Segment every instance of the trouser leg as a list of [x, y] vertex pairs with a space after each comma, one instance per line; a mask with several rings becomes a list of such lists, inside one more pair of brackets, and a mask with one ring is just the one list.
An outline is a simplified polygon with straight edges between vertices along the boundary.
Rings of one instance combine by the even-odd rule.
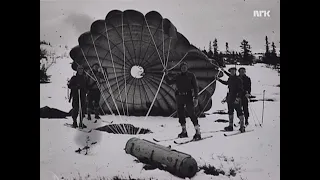
[[249, 115], [249, 111], [248, 104], [249, 103], [247, 98], [245, 96], [242, 101], [242, 106], [244, 114], [245, 121], [248, 122]]

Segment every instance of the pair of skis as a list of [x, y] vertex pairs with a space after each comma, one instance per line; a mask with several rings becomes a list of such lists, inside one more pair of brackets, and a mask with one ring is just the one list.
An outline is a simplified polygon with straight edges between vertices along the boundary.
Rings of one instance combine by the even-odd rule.
[[[215, 135], [208, 135], [203, 137], [199, 140], [189, 139], [181, 142], [175, 141], [175, 140], [180, 139], [182, 138], [179, 138], [179, 137], [167, 139], [159, 140], [154, 138], [152, 139], [156, 142], [163, 142], [170, 141], [174, 140], [174, 142], [175, 144], [180, 145], [186, 144], [192, 142], [199, 141], [213, 137]], [[235, 131], [228, 133], [224, 133], [224, 135], [225, 137], [232, 136], [245, 133], [248, 132], [254, 131], [253, 129], [251, 130], [246, 130], [245, 132]], [[228, 132], [224, 130], [215, 130], [217, 131], [212, 131], [206, 132], [204, 133], [208, 133], [223, 132]]]
[[[156, 142], [163, 142], [170, 141], [178, 139], [182, 139], [178, 137], [176, 137], [174, 138], [165, 139], [159, 140], [154, 138], [152, 139]], [[202, 132], [202, 134], [213, 133], [219, 132], [223, 132], [225, 130], [216, 130], [212, 131]]]
[[72, 124], [68, 123], [63, 124], [68, 127], [70, 127], [78, 130], [86, 133], [91, 133], [92, 131], [92, 129], [89, 130], [85, 128], [82, 129], [78, 127], [79, 128], [74, 128]]

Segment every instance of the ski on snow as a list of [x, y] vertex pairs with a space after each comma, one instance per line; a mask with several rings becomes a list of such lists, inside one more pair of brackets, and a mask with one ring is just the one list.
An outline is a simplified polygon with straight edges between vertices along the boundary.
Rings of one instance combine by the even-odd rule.
[[[170, 141], [178, 139], [182, 139], [184, 138], [174, 137], [176, 138], [162, 139], [156, 139], [154, 138], [152, 139], [156, 142], [161, 142]], [[202, 132], [202, 134], [211, 133], [221, 132], [225, 132], [225, 130], [216, 130], [212, 131], [208, 131]]]
[[255, 131], [253, 129], [251, 130], [247, 130], [244, 132], [237, 131], [235, 132], [228, 133], [224, 133], [224, 137], [225, 135], [226, 137], [235, 135], [242, 134], [248, 132]]
[[68, 127], [70, 127], [74, 129], [76, 129], [83, 132], [90, 133], [92, 130], [93, 129], [89, 130], [85, 129], [75, 128], [72, 126], [72, 124], [67, 123], [63, 124]]
[[211, 135], [203, 137], [199, 140], [196, 140], [192, 139], [185, 141], [180, 142], [174, 141], [174, 143], [178, 145], [187, 144], [187, 143], [200, 141], [205, 139], [213, 137], [215, 135]]
[[156, 142], [162, 142], [174, 140], [179, 139], [179, 137], [174, 137], [176, 138], [165, 139], [161, 139], [159, 140], [154, 138], [152, 139]]

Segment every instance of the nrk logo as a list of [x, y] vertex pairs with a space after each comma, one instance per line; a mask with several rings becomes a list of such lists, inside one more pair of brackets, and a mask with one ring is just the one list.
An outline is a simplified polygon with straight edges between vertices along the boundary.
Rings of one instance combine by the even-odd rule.
[[253, 16], [256, 17], [270, 17], [270, 10], [254, 10], [253, 12]]

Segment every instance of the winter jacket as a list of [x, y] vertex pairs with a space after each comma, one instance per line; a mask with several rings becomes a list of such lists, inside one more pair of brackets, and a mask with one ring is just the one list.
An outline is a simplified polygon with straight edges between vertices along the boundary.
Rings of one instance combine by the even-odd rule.
[[235, 102], [236, 98], [240, 98], [245, 95], [244, 94], [243, 88], [242, 81], [239, 77], [235, 76], [229, 76], [228, 80], [226, 81], [219, 79], [217, 80], [220, 82], [225, 85], [228, 85], [229, 93], [228, 91], [227, 98], [227, 102]]
[[[237, 76], [242, 80], [243, 84], [244, 95], [245, 94], [251, 94], [251, 80], [247, 75], [239, 76], [241, 75]], [[225, 71], [224, 72], [225, 74], [229, 76], [231, 75], [229, 72]]]
[[165, 76], [165, 80], [169, 85], [176, 84], [177, 92], [191, 92], [193, 88], [193, 96], [196, 98], [198, 98], [198, 88], [197, 81], [195, 75], [191, 72], [187, 71], [186, 73], [179, 73], [175, 75], [171, 78], [169, 78], [168, 75]]
[[248, 76], [244, 75], [243, 76], [239, 76], [239, 79], [240, 77], [243, 83], [243, 89], [246, 95], [247, 94], [251, 94], [251, 80]]
[[84, 74], [82, 75], [77, 74], [71, 78], [68, 85], [68, 88], [71, 89], [70, 98], [74, 98], [73, 99], [77, 98], [77, 99], [79, 98], [78, 91], [80, 88], [80, 94], [81, 96], [85, 96], [87, 92], [87, 78]]

